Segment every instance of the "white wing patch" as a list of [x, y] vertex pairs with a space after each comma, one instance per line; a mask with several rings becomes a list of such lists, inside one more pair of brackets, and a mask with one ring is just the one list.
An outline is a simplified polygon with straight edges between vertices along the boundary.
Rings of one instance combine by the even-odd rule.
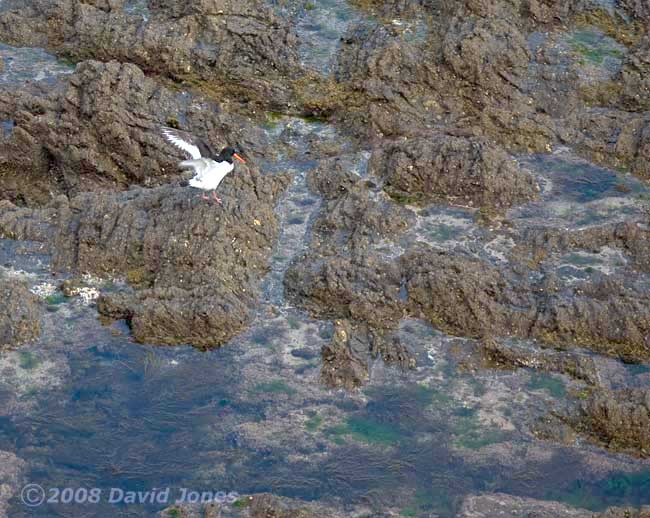
[[177, 134], [172, 130], [168, 128], [163, 128], [162, 132], [166, 139], [173, 145], [189, 154], [193, 159], [197, 160], [201, 158], [201, 154], [199, 149], [196, 145], [186, 141]]

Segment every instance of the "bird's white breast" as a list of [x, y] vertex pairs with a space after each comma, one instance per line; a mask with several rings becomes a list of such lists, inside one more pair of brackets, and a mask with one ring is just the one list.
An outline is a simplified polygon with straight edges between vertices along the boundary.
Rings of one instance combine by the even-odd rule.
[[232, 171], [234, 167], [232, 163], [226, 162], [217, 162], [211, 159], [202, 158], [197, 160], [184, 161], [185, 165], [194, 169], [196, 175], [188, 182], [191, 186], [207, 190], [211, 190], [216, 189], [226, 175]]

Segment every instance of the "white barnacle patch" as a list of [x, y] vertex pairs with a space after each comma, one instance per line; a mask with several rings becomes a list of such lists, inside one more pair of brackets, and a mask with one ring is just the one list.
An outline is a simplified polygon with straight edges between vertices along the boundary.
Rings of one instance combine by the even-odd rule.
[[82, 278], [84, 285], [82, 286], [76, 286], [69, 289], [67, 295], [73, 297], [79, 297], [82, 303], [87, 305], [92, 303], [100, 296], [100, 291], [98, 287], [104, 284], [105, 280], [90, 274], [83, 274]]
[[30, 292], [39, 297], [43, 299], [53, 295], [57, 290], [56, 286], [51, 283], [47, 282], [43, 282], [35, 285], [30, 288]]

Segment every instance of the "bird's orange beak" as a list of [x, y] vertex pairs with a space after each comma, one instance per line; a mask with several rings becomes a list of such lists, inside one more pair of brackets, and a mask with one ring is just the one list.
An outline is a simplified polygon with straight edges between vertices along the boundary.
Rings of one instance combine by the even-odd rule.
[[242, 163], [246, 163], [246, 161], [240, 156], [236, 153], [235, 154], [234, 152], [233, 157]]

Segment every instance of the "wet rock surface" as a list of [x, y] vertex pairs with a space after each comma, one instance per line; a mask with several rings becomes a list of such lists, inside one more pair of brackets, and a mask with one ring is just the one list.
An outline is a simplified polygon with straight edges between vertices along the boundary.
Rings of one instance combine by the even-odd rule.
[[538, 501], [532, 499], [518, 498], [503, 494], [486, 493], [481, 495], [472, 496], [465, 500], [458, 516], [464, 518], [486, 518], [496, 516], [533, 516], [541, 518], [614, 518], [626, 516], [633, 518], [643, 518], [650, 514], [650, 508], [646, 507], [641, 509], [627, 508], [612, 508], [600, 513], [595, 513], [552, 502]]
[[26, 285], [19, 280], [9, 278], [6, 274], [0, 272], [0, 350], [11, 348], [35, 340], [40, 335], [40, 319], [42, 312], [42, 308], [37, 297], [29, 291]]
[[[573, 3], [569, 6], [560, 3], [531, 1], [517, 8], [510, 2], [460, 2], [453, 5], [413, 7], [405, 13], [390, 3], [383, 12], [387, 22], [374, 27], [363, 24], [351, 31], [342, 48], [338, 74], [339, 80], [366, 95], [361, 120], [368, 123], [356, 130], [372, 137], [416, 136], [434, 127], [443, 126], [471, 136], [482, 136], [511, 150], [547, 151], [561, 142], [593, 160], [618, 167], [625, 167], [644, 178], [648, 175], [645, 164], [637, 158], [644, 153], [647, 121], [643, 113], [647, 87], [643, 82], [647, 43], [639, 43], [644, 32], [632, 21], [624, 22], [627, 13], [603, 9], [597, 2]], [[623, 41], [623, 52], [613, 44], [610, 51], [601, 31]], [[613, 70], [605, 80], [595, 77], [611, 57]], [[629, 10], [638, 17], [645, 16], [637, 5], [628, 5]], [[399, 19], [393, 24], [388, 16], [404, 16]], [[629, 52], [623, 64], [619, 63], [623, 54]], [[567, 29], [567, 23], [576, 25], [576, 29]], [[625, 131], [617, 132], [615, 127], [626, 127]]]
[[[252, 308], [259, 294], [259, 279], [268, 269], [267, 261], [278, 231], [273, 206], [286, 184], [282, 177], [264, 177], [248, 169], [224, 184], [223, 193], [230, 192], [222, 207], [199, 199], [194, 191], [180, 187], [162, 187], [154, 189], [133, 189], [121, 194], [84, 194], [69, 200], [63, 196], [51, 207], [41, 211], [15, 208], [5, 213], [4, 234], [24, 239], [37, 240], [47, 234], [55, 271], [68, 271], [126, 278], [132, 289], [104, 294], [98, 303], [99, 312], [109, 317], [127, 319], [137, 341], [171, 344], [187, 343], [207, 347], [223, 344], [250, 321]], [[33, 218], [33, 232], [32, 222], [25, 224], [22, 218]]]
[[481, 140], [434, 134], [426, 138], [412, 139], [405, 142], [385, 143], [371, 157], [370, 170], [384, 180], [386, 189], [394, 196], [416, 201], [442, 201], [503, 211], [513, 205], [522, 203], [535, 197], [536, 191], [533, 179], [518, 169], [512, 158], [503, 151]]
[[481, 340], [477, 347], [477, 355], [467, 359], [463, 366], [470, 369], [482, 368], [505, 369], [532, 368], [540, 371], [561, 373], [586, 382], [588, 384], [598, 386], [601, 382], [597, 365], [592, 358], [587, 355], [577, 353], [569, 354], [551, 349], [540, 349], [511, 341], [488, 339]]
[[123, 189], [134, 184], [151, 186], [178, 180], [177, 157], [185, 156], [165, 142], [160, 132], [161, 126], [178, 125], [181, 118], [188, 129], [220, 150], [226, 143], [250, 150], [252, 155], [259, 146], [260, 132], [253, 129], [240, 117], [225, 116], [215, 105], [189, 95], [171, 91], [145, 76], [141, 69], [132, 64], [106, 63], [88, 61], [80, 64], [68, 80], [53, 91], [22, 91], [17, 94], [9, 89], [0, 93], [0, 115], [13, 121], [13, 125], [2, 146], [3, 196], [17, 203], [32, 205], [45, 203], [58, 194], [74, 194], [86, 191]]
[[307, 502], [302, 502], [298, 500], [274, 495], [269, 493], [262, 493], [250, 495], [243, 495], [232, 505], [223, 505], [215, 504], [174, 506], [159, 513], [160, 518], [169, 518], [176, 516], [184, 518], [222, 517], [243, 517], [258, 518], [267, 517], [298, 518], [307, 517], [322, 518], [352, 516], [369, 516], [361, 510], [354, 510], [342, 509], [324, 504]]
[[94, 4], [86, 2], [35, 0], [0, 13], [0, 32], [4, 41], [17, 46], [44, 47], [77, 60], [87, 59], [114, 60], [135, 63], [147, 71], [181, 79], [211, 81], [215, 87], [226, 89], [234, 87], [259, 97], [284, 95], [280, 80], [273, 81], [261, 75], [277, 76], [288, 73], [296, 68], [295, 36], [286, 21], [276, 16], [271, 8], [262, 1], [240, 2], [198, 0], [182, 4], [174, 2], [149, 2], [147, 16], [124, 12], [123, 2]]
[[26, 463], [21, 459], [12, 453], [5, 451], [0, 451], [0, 516], [4, 518], [10, 516], [9, 511], [9, 500], [19, 491], [23, 481], [24, 473], [26, 469]]
[[572, 251], [586, 251], [595, 252], [607, 247], [613, 247], [620, 250], [628, 257], [634, 269], [645, 273], [650, 272], [650, 259], [646, 253], [648, 240], [650, 239], [650, 229], [647, 220], [644, 218], [636, 221], [630, 220], [618, 223], [607, 224], [576, 230], [566, 230], [551, 228], [533, 228], [524, 230], [518, 239], [519, 245], [517, 250], [512, 252], [513, 260], [519, 260], [524, 257], [531, 261], [535, 256], [542, 257], [554, 253], [566, 253]]
[[624, 391], [596, 391], [585, 401], [581, 404], [577, 418], [572, 425], [591, 440], [603, 444], [613, 450], [630, 452], [647, 458], [650, 454], [650, 392], [646, 390], [636, 390], [632, 389]]
[[639, 509], [631, 508], [613, 508], [600, 514], [604, 518], [621, 518], [626, 516], [630, 516], [634, 518], [644, 518], [650, 515], [650, 508], [646, 506]]
[[364, 385], [368, 380], [369, 376], [367, 363], [362, 360], [369, 355], [369, 347], [367, 341], [360, 340], [355, 336], [351, 336], [352, 332], [349, 323], [337, 321], [332, 342], [322, 349], [323, 366], [321, 372], [321, 377], [326, 385], [334, 387], [344, 386], [345, 388], [352, 389]]
[[572, 518], [593, 518], [594, 514], [585, 510], [573, 509], [568, 506], [553, 502], [536, 501], [531, 499], [514, 498], [510, 495], [496, 494], [486, 494], [468, 497], [464, 502], [458, 516], [464, 518], [479, 518], [497, 516], [518, 516], [527, 514], [543, 518], [561, 517]]
[[637, 18], [646, 22], [650, 21], [650, 10], [647, 5], [640, 0], [623, 0], [622, 4], [626, 7], [627, 10]]
[[647, 292], [622, 278], [597, 278], [579, 285], [562, 287], [552, 277], [536, 285], [529, 284], [526, 277], [503, 271], [489, 263], [461, 253], [440, 252], [421, 246], [403, 255], [398, 263], [381, 262], [362, 256], [352, 259], [340, 257], [325, 257], [321, 259], [311, 256], [289, 271], [285, 281], [289, 293], [305, 307], [321, 317], [354, 318], [380, 329], [395, 327], [402, 315], [425, 318], [438, 328], [452, 334], [476, 338], [495, 336], [535, 337], [549, 343], [586, 346], [603, 353], [634, 361], [646, 361], [650, 353]]
[[466, 256], [435, 251], [422, 247], [418, 250], [414, 250], [401, 258], [405, 280], [405, 286], [412, 312], [420, 312], [435, 325], [440, 326], [451, 333], [477, 337], [490, 333], [519, 335], [525, 331], [534, 317], [534, 301], [531, 297], [531, 288], [524, 283], [514, 285], [496, 268], [485, 262]]
[[384, 263], [366, 264], [339, 257], [334, 257], [323, 260], [317, 259], [303, 261], [289, 272], [285, 280], [289, 293], [314, 313], [322, 317], [349, 317], [368, 322], [378, 327], [388, 327], [397, 325], [402, 312], [403, 303], [400, 299], [400, 285], [399, 270], [394, 266]]
[[333, 335], [331, 342], [323, 347], [321, 353], [322, 360], [321, 381], [327, 386], [335, 388], [343, 387], [349, 390], [361, 387], [369, 381], [370, 364], [373, 359], [380, 358], [388, 365], [396, 366], [404, 370], [414, 367], [416, 362], [412, 351], [400, 342], [399, 337], [393, 333], [382, 332], [358, 323], [352, 324], [348, 321], [342, 321], [336, 320]]

